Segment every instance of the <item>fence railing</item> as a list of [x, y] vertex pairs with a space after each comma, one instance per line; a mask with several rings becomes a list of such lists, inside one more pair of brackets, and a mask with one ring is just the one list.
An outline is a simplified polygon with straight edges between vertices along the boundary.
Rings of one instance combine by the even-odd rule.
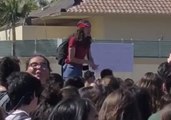
[[[101, 42], [124, 43], [133, 43], [134, 45], [134, 57], [148, 57], [146, 58], [153, 57], [167, 57], [171, 51], [171, 41], [150, 41], [144, 40], [146, 41], [132, 40], [128, 41], [116, 40], [94, 40], [94, 42]], [[55, 56], [57, 47], [61, 42], [61, 40], [25, 40], [19, 41], [20, 40], [16, 41], [16, 55], [22, 57], [27, 57], [32, 55], [35, 53], [43, 54], [46, 56]], [[12, 42], [10, 41], [0, 41], [0, 56], [7, 56], [11, 55], [12, 47]]]

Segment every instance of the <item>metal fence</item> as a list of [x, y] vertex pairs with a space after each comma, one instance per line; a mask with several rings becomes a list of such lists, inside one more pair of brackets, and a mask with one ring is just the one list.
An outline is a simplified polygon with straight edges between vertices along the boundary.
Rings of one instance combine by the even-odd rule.
[[[36, 53], [42, 54], [46, 56], [55, 56], [56, 52], [56, 49], [58, 44], [58, 40], [24, 40], [22, 41], [16, 41], [16, 45], [15, 52], [16, 50], [16, 55], [20, 57], [27, 57], [32, 55]], [[12, 42], [10, 41], [0, 41], [0, 56], [7, 56], [11, 55], [12, 47]]]
[[[114, 40], [93, 40], [96, 42], [101, 42], [124, 43], [133, 43], [134, 45], [134, 57], [145, 57], [147, 58], [152, 57], [156, 58], [167, 57], [171, 51], [171, 41], [148, 41], [130, 40], [132, 41]], [[57, 47], [61, 42], [63, 40], [23, 40], [21, 41], [16, 41], [16, 55], [20, 57], [27, 57], [32, 55], [35, 53], [43, 54], [46, 56], [55, 56]], [[7, 56], [11, 55], [12, 47], [12, 42], [10, 41], [0, 41], [0, 56]]]

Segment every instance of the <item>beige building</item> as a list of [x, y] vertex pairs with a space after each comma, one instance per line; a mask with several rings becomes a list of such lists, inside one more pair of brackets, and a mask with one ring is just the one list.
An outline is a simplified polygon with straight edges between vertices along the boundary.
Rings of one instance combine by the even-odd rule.
[[[21, 24], [16, 27], [16, 35], [18, 40], [48, 39], [65, 38], [75, 31], [75, 26], [78, 20], [83, 19], [88, 19], [92, 24], [92, 35], [95, 40], [134, 40], [155, 41], [162, 40], [171, 41], [171, 1], [165, 0], [155, 0], [151, 1], [143, 0], [107, 0], [81, 0], [77, 0], [74, 4], [70, 1], [69, 3], [65, 0], [65, 3], [52, 4], [43, 9], [37, 11], [30, 14], [30, 21], [26, 24]], [[133, 72], [129, 73], [115, 73], [124, 78], [129, 77], [134, 79], [138, 79], [141, 76], [146, 72], [151, 71], [156, 72], [157, 66], [162, 62], [166, 60], [166, 58], [134, 58], [134, 68]], [[6, 31], [0, 31], [0, 40], [8, 40], [12, 39], [10, 30]]]
[[[99, 40], [158, 40], [161, 38], [164, 40], [171, 40], [171, 16], [157, 15], [112, 15], [114, 14], [109, 15], [105, 15], [101, 14], [103, 15], [89, 16], [85, 18], [89, 20], [90, 20], [92, 24], [92, 35], [94, 39]], [[65, 38], [74, 32], [75, 32], [75, 26], [49, 26], [48, 24], [43, 26], [29, 25], [21, 25], [17, 27], [16, 28], [16, 34], [17, 40], [22, 40], [43, 39], [48, 39]], [[8, 31], [0, 31], [0, 40], [11, 40], [12, 38], [11, 34], [11, 30], [6, 30]], [[59, 16], [58, 20], [62, 19], [63, 16]], [[81, 20], [82, 16], [80, 16]], [[49, 19], [51, 18], [47, 18], [45, 19]], [[70, 19], [72, 18], [68, 18], [66, 19]]]
[[[75, 27], [59, 26], [31, 26], [23, 25], [25, 26], [20, 26], [16, 27], [16, 39], [19, 40], [33, 40], [46, 39], [50, 39], [65, 38], [74, 31]], [[0, 31], [0, 40], [12, 40], [12, 33], [11, 29], [7, 30]]]

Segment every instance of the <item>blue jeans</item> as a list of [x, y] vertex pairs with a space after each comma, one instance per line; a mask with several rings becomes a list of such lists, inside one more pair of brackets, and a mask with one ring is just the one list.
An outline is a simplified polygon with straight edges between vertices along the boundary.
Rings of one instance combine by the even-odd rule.
[[63, 76], [64, 80], [67, 80], [68, 78], [77, 77], [81, 76], [82, 78], [82, 68], [80, 67], [74, 66], [76, 65], [69, 64], [65, 64], [63, 67]]

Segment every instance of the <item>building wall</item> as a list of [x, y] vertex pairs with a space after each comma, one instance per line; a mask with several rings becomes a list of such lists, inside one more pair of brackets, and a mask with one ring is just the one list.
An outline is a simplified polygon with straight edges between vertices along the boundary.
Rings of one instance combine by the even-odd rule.
[[92, 29], [91, 34], [92, 32], [92, 37], [97, 40], [102, 40], [106, 39], [105, 36], [105, 31], [104, 30], [105, 26], [104, 17], [98, 16], [94, 17], [90, 17], [89, 20], [90, 21], [92, 25]]
[[[92, 24], [92, 37], [97, 40], [132, 40], [130, 39], [137, 40], [157, 40], [161, 39], [166, 40], [171, 40], [171, 16], [162, 16], [152, 15], [154, 16], [146, 15], [114, 15], [113, 14], [109, 15], [91, 16], [88, 18]], [[75, 32], [76, 27], [56, 26], [18, 26], [20, 27], [16, 27], [16, 31], [17, 35], [16, 36], [18, 40], [37, 39], [46, 39], [61, 38], [65, 38], [67, 37], [74, 32]], [[12, 39], [12, 31], [8, 29], [7, 33], [6, 31], [0, 31], [0, 40]]]
[[75, 32], [76, 27], [72, 27], [58, 26], [24, 26], [23, 33], [23, 40], [28, 40], [43, 39], [50, 39], [63, 38], [67, 38], [67, 37]]
[[[10, 29], [6, 30], [0, 31], [0, 41], [7, 40], [12, 40], [12, 31], [13, 30]], [[23, 38], [23, 26], [20, 26], [16, 27], [16, 40], [22, 40]]]
[[166, 58], [134, 58], [134, 60], [133, 71], [131, 72], [120, 73], [118, 72], [116, 73], [114, 72], [115, 75], [124, 79], [128, 78], [132, 78], [133, 80], [137, 81], [147, 72], [152, 72], [157, 73], [157, 69], [158, 67], [161, 63], [166, 61]]
[[105, 15], [101, 17], [100, 16], [94, 17], [90, 17], [90, 21], [91, 20], [93, 24], [93, 28], [92, 32], [96, 39], [118, 40], [123, 40], [121, 39], [128, 40], [132, 39], [135, 40], [157, 40], [161, 38], [163, 38], [163, 40], [171, 40], [171, 16], [159, 16], [141, 15], [114, 15], [110, 14], [112, 15]]

